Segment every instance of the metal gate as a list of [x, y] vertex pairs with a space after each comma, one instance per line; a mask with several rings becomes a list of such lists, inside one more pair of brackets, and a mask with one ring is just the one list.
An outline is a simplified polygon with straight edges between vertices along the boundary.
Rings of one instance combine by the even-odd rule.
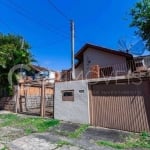
[[128, 84], [127, 82], [123, 82], [119, 84], [111, 83], [107, 85], [103, 83], [101, 83], [94, 85], [89, 85], [90, 95], [90, 121], [91, 125], [109, 128], [119, 129], [129, 131], [139, 132], [144, 131], [150, 131], [150, 82], [147, 80], [138, 85], [132, 84]]

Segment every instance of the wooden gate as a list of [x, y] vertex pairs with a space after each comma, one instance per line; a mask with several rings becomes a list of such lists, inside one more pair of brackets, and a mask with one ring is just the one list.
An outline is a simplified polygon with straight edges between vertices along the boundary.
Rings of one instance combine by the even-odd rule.
[[[20, 85], [19, 100], [19, 107], [20, 113], [23, 113], [35, 115], [41, 115], [53, 118], [54, 112], [54, 91], [53, 87], [50, 86], [45, 83], [43, 87], [42, 84], [36, 83], [32, 83], [32, 82], [28, 84], [22, 84]], [[42, 106], [42, 101], [44, 101], [44, 103]], [[40, 112], [43, 111], [43, 113]]]
[[94, 85], [89, 85], [90, 95], [90, 121], [91, 125], [96, 126], [118, 129], [122, 130], [138, 132], [145, 131], [150, 131], [150, 82], [148, 81], [143, 81], [141, 84], [137, 85], [133, 84], [129, 84], [126, 82], [120, 83], [122, 84], [117, 85], [114, 83], [109, 83], [107, 86], [105, 83], [101, 83]]

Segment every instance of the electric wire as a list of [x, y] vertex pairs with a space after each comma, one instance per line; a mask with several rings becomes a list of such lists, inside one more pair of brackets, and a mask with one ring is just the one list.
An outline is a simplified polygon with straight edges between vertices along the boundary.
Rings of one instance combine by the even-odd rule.
[[68, 21], [70, 22], [71, 19], [63, 13], [63, 11], [58, 8], [51, 0], [48, 0], [49, 4], [62, 16]]
[[[59, 34], [60, 36], [60, 31], [59, 33], [58, 28], [56, 29], [57, 28], [53, 26], [47, 23], [46, 23], [42, 20], [43, 21], [39, 20], [39, 18], [37, 19], [29, 14], [28, 12], [27, 14], [27, 10], [26, 12], [23, 7], [19, 7], [21, 6], [15, 4], [15, 3], [11, 1], [6, 1], [10, 3], [9, 4], [5, 2], [5, 3], [1, 1], [3, 5], [4, 5], [9, 8], [10, 8], [16, 12], [18, 14], [35, 23], [40, 26], [44, 27], [45, 30], [45, 27], [48, 31], [57, 33], [57, 35]], [[66, 32], [65, 35], [63, 32], [63, 35], [61, 31], [61, 36], [66, 37], [64, 38], [68, 37], [69, 39], [69, 37]]]

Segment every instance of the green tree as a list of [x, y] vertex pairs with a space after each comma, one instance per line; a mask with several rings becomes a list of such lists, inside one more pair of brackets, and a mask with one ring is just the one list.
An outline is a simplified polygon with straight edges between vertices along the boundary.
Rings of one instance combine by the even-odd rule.
[[25, 42], [21, 36], [18, 36], [10, 34], [6, 35], [0, 34], [0, 65], [1, 69], [4, 68], [10, 69], [11, 68], [15, 65], [18, 64], [28, 64], [32, 62], [33, 60], [33, 58], [29, 50], [30, 48], [29, 44], [26, 41]]
[[146, 45], [149, 51], [150, 49], [150, 0], [141, 0], [141, 1], [136, 3], [136, 4], [131, 10], [132, 21], [131, 24], [132, 27], [136, 27], [137, 29], [136, 34], [140, 36], [146, 43]]
[[[23, 40], [23, 37], [17, 35], [9, 34], [5, 35], [1, 33], [0, 36], [0, 85], [4, 87], [9, 86], [8, 79], [8, 73], [12, 67], [13, 67], [18, 64], [30, 64], [33, 60], [34, 62], [33, 55], [32, 57], [30, 50], [30, 46], [27, 42]], [[15, 76], [14, 79], [15, 81]]]

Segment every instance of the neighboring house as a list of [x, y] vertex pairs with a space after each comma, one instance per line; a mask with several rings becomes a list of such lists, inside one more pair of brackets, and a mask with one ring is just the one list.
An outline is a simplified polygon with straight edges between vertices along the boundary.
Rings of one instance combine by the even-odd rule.
[[[74, 58], [78, 61], [75, 66], [75, 73], [76, 79], [96, 78], [100, 77], [109, 76], [113, 76], [118, 75], [127, 74], [129, 70], [133, 70], [133, 68], [131, 68], [130, 64], [133, 60], [133, 56], [130, 54], [119, 51], [117, 51], [110, 49], [90, 44], [85, 44], [77, 53]], [[65, 71], [66, 75], [71, 75], [66, 71]], [[67, 77], [66, 77], [67, 79], [69, 78]]]
[[[55, 85], [54, 108], [54, 118], [61, 120], [74, 122], [76, 123], [89, 124], [93, 126], [97, 126], [101, 127], [110, 128], [129, 131], [140, 132], [145, 131], [149, 132], [150, 130], [150, 76], [150, 72], [142, 73], [136, 73], [138, 65], [136, 59], [134, 63], [132, 55], [118, 51], [115, 51], [90, 44], [86, 44], [74, 57], [79, 60], [75, 67], [76, 76], [76, 80], [71, 80], [70, 73], [71, 75], [71, 70], [65, 70], [63, 73], [63, 82], [56, 82]], [[85, 80], [81, 80], [80, 75], [82, 75]], [[104, 78], [103, 79], [103, 75], [108, 77]], [[89, 74], [91, 77], [87, 78]], [[94, 71], [95, 75], [92, 75]]]
[[144, 56], [134, 57], [135, 65], [137, 69], [137, 71], [143, 71], [150, 70], [150, 55], [146, 55], [148, 56]]
[[54, 83], [55, 81], [55, 77], [56, 71], [47, 69], [47, 68], [42, 67], [34, 65], [30, 65], [32, 72], [33, 73], [32, 76], [34, 80], [39, 79], [43, 79], [41, 78], [47, 79], [47, 82]]
[[31, 75], [33, 79], [38, 79], [48, 77], [49, 70], [43, 67], [34, 65], [30, 65], [31, 70], [32, 71], [27, 74], [28, 75], [30, 76]]
[[55, 81], [55, 77], [56, 71], [50, 70], [46, 68], [40, 66], [34, 65], [30, 65], [28, 66], [32, 69], [29, 71], [22, 69], [21, 70], [19, 74], [20, 74], [22, 75], [24, 79], [32, 81], [32, 80], [47, 79], [47, 82], [54, 83]]

